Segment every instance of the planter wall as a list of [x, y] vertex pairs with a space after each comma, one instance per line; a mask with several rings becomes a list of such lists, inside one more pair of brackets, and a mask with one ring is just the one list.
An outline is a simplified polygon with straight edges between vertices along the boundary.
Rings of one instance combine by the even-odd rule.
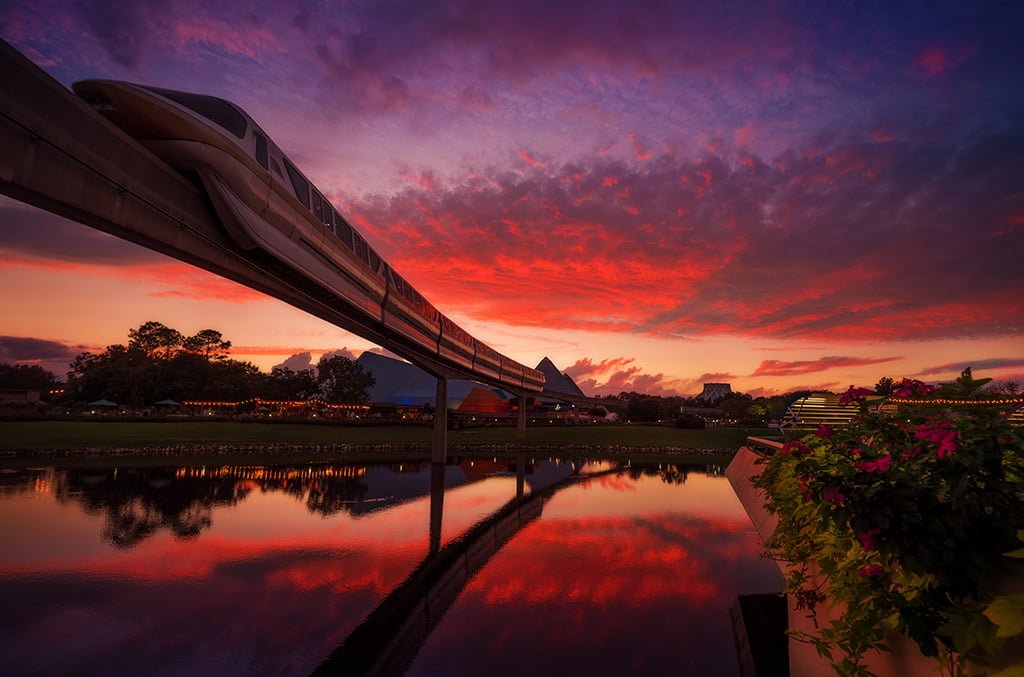
[[[754, 488], [750, 479], [761, 471], [757, 463], [760, 454], [747, 447], [741, 447], [726, 470], [726, 475], [763, 542], [773, 533], [778, 524], [777, 518], [766, 510], [763, 492]], [[872, 651], [865, 656], [865, 664], [871, 672], [880, 677], [921, 677], [942, 674], [935, 659], [923, 656], [916, 643], [894, 632], [886, 643], [891, 652]], [[790, 639], [789, 644], [790, 672], [795, 677], [815, 677], [835, 674], [828, 661], [820, 657], [811, 644]], [[989, 674], [1024, 660], [1024, 638], [1018, 637], [1008, 645], [996, 670], [989, 669]], [[815, 630], [814, 621], [807, 616], [807, 611], [795, 609], [791, 602], [789, 606], [788, 621], [790, 630], [810, 633]], [[1009, 578], [1003, 592], [1024, 592], [1024, 567], [1018, 567], [1020, 574]], [[842, 609], [820, 606], [817, 610], [817, 622], [825, 625], [840, 615]], [[786, 574], [784, 563], [777, 562], [782, 573]]]

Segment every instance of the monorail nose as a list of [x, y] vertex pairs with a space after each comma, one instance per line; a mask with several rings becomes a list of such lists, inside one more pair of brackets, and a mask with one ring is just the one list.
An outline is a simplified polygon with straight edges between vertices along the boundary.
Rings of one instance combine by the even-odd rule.
[[109, 85], [104, 81], [90, 80], [76, 82], [72, 85], [72, 89], [79, 97], [96, 110], [101, 111], [111, 111], [115, 109], [114, 103], [108, 95], [106, 91]]

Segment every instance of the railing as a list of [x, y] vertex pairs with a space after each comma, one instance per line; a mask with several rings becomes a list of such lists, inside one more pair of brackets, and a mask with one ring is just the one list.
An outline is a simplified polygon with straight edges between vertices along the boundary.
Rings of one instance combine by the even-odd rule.
[[771, 455], [781, 450], [783, 446], [783, 441], [751, 436], [747, 438], [747, 442], [745, 446], [761, 456]]

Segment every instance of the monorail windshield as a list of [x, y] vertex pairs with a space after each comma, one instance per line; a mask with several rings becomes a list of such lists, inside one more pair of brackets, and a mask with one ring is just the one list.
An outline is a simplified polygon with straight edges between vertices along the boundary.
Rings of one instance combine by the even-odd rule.
[[247, 127], [245, 117], [231, 104], [225, 100], [210, 96], [146, 86], [144, 88], [187, 108], [218, 125], [239, 138], [243, 138]]

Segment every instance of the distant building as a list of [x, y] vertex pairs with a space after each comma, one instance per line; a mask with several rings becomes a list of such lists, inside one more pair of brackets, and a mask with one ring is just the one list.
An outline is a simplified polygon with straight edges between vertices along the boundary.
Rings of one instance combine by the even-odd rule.
[[722, 399], [732, 393], [731, 386], [729, 383], [704, 383], [702, 392], [698, 395], [696, 399], [711, 401]]
[[[387, 403], [404, 406], [435, 406], [437, 379], [415, 365], [379, 354], [366, 351], [356, 361], [375, 378], [375, 385], [370, 388], [369, 401], [377, 405]], [[494, 399], [507, 400], [512, 396], [498, 388], [490, 388], [469, 380], [453, 379], [448, 381], [447, 398], [447, 408], [458, 410], [466, 399], [470, 397], [470, 404], [487, 402], [486, 412], [499, 408]], [[492, 396], [472, 392], [478, 389], [488, 391]]]

